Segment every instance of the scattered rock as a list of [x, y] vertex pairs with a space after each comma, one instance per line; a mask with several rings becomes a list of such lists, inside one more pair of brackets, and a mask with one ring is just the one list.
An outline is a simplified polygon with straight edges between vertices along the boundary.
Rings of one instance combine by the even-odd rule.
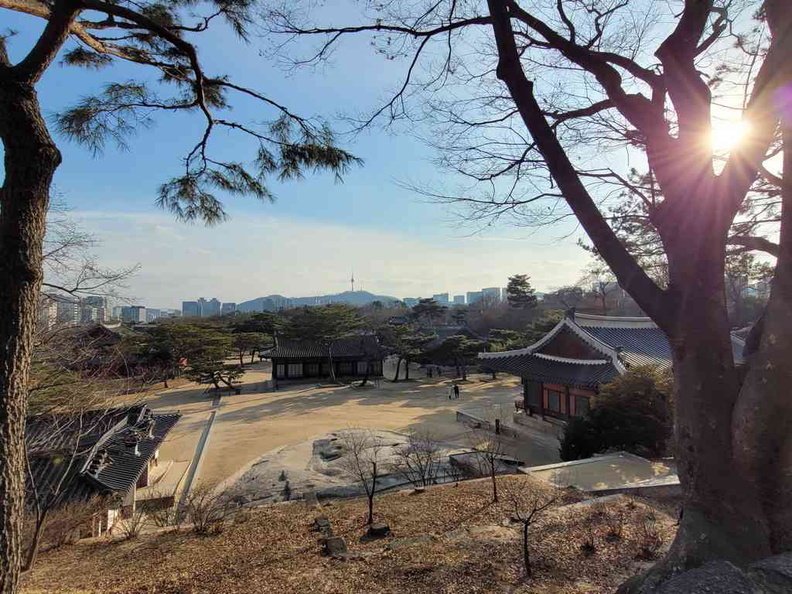
[[323, 547], [325, 554], [331, 557], [341, 557], [347, 553], [347, 546], [345, 541], [342, 537], [336, 536], [330, 536], [332, 537], [325, 538], [323, 542]]
[[335, 460], [341, 457], [344, 449], [335, 443], [337, 439], [319, 439], [313, 442], [313, 448], [314, 454], [319, 456], [325, 461], [330, 461]]
[[320, 532], [328, 536], [333, 536], [332, 528], [330, 520], [325, 516], [321, 516], [316, 518], [314, 522], [313, 530]]
[[409, 493], [412, 495], [417, 495], [421, 494], [425, 492], [425, 488], [423, 487], [416, 487]]
[[436, 537], [429, 535], [422, 535], [422, 536], [411, 538], [407, 538], [395, 539], [385, 546], [385, 550], [391, 550], [407, 546], [411, 546], [434, 540], [436, 540]]
[[390, 529], [388, 525], [383, 523], [373, 523], [369, 528], [367, 532], [369, 536], [374, 537], [384, 537], [390, 534]]

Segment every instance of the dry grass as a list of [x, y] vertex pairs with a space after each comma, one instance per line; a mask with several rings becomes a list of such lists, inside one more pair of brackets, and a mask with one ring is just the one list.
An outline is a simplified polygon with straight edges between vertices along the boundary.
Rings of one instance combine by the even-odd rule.
[[[635, 552], [641, 548], [638, 520], [647, 514], [643, 504], [610, 503], [622, 507], [627, 518], [621, 538], [616, 543], [606, 540], [608, 525], [598, 508], [556, 508], [550, 511], [534, 533], [532, 552], [535, 564], [533, 581], [525, 582], [522, 573], [518, 526], [501, 526], [510, 515], [509, 504], [493, 505], [488, 481], [471, 481], [455, 486], [436, 487], [416, 495], [404, 492], [378, 497], [375, 506], [376, 520], [388, 522], [394, 537], [368, 542], [360, 541], [366, 530], [366, 502], [362, 499], [336, 502], [320, 510], [299, 502], [259, 509], [217, 536], [201, 537], [184, 531], [142, 536], [134, 541], [83, 543], [42, 555], [38, 568], [24, 578], [23, 592], [142, 593], [334, 593], [417, 593], [536, 592], [557, 594], [577, 592], [607, 593], [636, 569]], [[336, 560], [322, 556], [318, 533], [310, 531], [313, 520], [322, 513], [328, 516], [336, 534], [344, 536], [351, 552], [362, 554], [358, 559]], [[586, 557], [579, 548], [590, 533], [580, 527], [594, 514], [596, 553]], [[656, 526], [667, 545], [674, 533], [674, 521], [662, 512], [655, 512]], [[502, 477], [502, 481], [516, 482], [525, 489], [544, 488], [529, 477]], [[387, 544], [422, 536], [432, 536], [428, 541], [386, 549]]]

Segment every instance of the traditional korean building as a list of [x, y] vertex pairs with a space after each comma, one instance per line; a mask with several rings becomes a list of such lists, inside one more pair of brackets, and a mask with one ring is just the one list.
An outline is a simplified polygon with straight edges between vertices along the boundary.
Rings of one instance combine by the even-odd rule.
[[272, 375], [274, 380], [306, 379], [311, 378], [330, 378], [331, 363], [334, 367], [336, 377], [378, 377], [382, 376], [384, 351], [376, 337], [372, 335], [362, 335], [340, 339], [334, 342], [328, 354], [328, 349], [313, 341], [296, 341], [276, 337], [276, 346], [259, 354], [261, 359], [270, 359], [272, 363]]
[[96, 535], [111, 529], [119, 517], [135, 510], [137, 490], [151, 485], [153, 475], [161, 479], [162, 471], [158, 468], [159, 448], [180, 417], [179, 412], [156, 414], [146, 405], [136, 405], [132, 407], [86, 411], [79, 415], [50, 414], [29, 416], [26, 421], [25, 437], [30, 469], [27, 474], [26, 503], [32, 510], [36, 503], [53, 510], [65, 505], [93, 500], [101, 503], [91, 525], [85, 527], [84, 535]]
[[[577, 416], [584, 416], [590, 408], [591, 398], [598, 393], [600, 387], [633, 366], [646, 365], [670, 367], [672, 363], [672, 353], [667, 338], [649, 317], [611, 317], [576, 313], [571, 311], [543, 338], [529, 347], [512, 351], [478, 354], [480, 363], [489, 370], [507, 373], [521, 377], [523, 386], [523, 408], [528, 415], [539, 415], [543, 419], [564, 420]], [[733, 334], [732, 345], [736, 361], [742, 360], [743, 340]]]

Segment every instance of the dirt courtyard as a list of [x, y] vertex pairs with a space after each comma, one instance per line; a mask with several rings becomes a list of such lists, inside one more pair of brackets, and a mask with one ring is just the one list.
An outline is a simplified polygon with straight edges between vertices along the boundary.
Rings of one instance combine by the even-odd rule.
[[[197, 482], [228, 483], [237, 477], [265, 454], [282, 447], [304, 441], [321, 434], [354, 427], [406, 432], [417, 430], [428, 431], [443, 442], [464, 444], [469, 433], [467, 428], [456, 420], [456, 409], [497, 407], [509, 415], [520, 392], [519, 378], [503, 375], [492, 381], [488, 376], [470, 374], [468, 382], [460, 382], [461, 396], [459, 400], [448, 400], [447, 393], [451, 378], [427, 378], [416, 368], [410, 371], [416, 379], [394, 383], [382, 378], [377, 386], [321, 385], [306, 383], [283, 386], [277, 392], [262, 392], [263, 383], [270, 378], [270, 363], [264, 362], [247, 366], [240, 395], [223, 395], [218, 402], [215, 396], [205, 393], [205, 387], [189, 384], [155, 393], [145, 400], [155, 410], [179, 410], [183, 416], [159, 451], [161, 460], [191, 461], [214, 412], [214, 418], [195, 477]], [[558, 460], [557, 444], [544, 435], [538, 435], [532, 443], [513, 444], [514, 453], [529, 465], [549, 464]], [[392, 378], [393, 368], [386, 363], [385, 375]]]

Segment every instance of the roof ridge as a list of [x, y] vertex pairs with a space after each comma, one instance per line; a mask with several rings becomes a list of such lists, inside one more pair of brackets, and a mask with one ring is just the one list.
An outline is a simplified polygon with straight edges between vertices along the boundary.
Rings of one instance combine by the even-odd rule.
[[532, 355], [538, 357], [554, 361], [568, 363], [588, 365], [599, 365], [611, 363], [611, 359], [578, 359], [545, 354], [543, 353], [532, 353]]

